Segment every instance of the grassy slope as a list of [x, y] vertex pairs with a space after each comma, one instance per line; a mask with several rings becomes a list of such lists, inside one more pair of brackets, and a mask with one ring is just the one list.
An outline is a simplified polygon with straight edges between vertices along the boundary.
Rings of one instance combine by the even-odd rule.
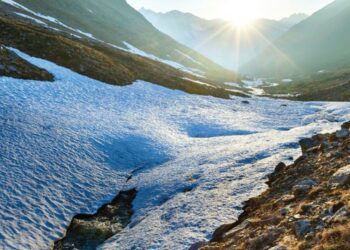
[[290, 99], [309, 101], [350, 101], [350, 69], [345, 69], [343, 70], [339, 70], [331, 71], [320, 74], [314, 74], [296, 77], [292, 83], [285, 83], [275, 87], [265, 87], [264, 89], [266, 93], [274, 95], [275, 94], [297, 94], [299, 95]]
[[45, 70], [41, 69], [30, 64], [26, 61], [17, 56], [14, 52], [9, 51], [7, 48], [0, 46], [0, 76], [6, 76], [15, 78], [26, 79], [31, 79], [48, 81], [52, 81], [53, 77], [50, 73]]
[[[183, 79], [185, 77], [197, 80], [204, 80], [186, 73], [164, 64], [105, 45], [105, 44], [88, 40], [80, 40], [64, 33], [55, 31], [27, 22], [18, 19], [17, 16], [6, 13], [0, 12], [0, 44], [17, 48], [33, 56], [46, 59], [71, 69], [77, 72], [110, 84], [122, 85], [129, 84], [136, 80], [143, 80], [155, 83], [166, 87], [185, 91], [189, 93], [228, 98], [231, 92], [219, 87], [211, 87], [199, 84]], [[207, 78], [206, 82], [216, 85], [221, 84]]]
[[[211, 61], [198, 53], [178, 43], [174, 40], [156, 29], [139, 13], [127, 4], [125, 0], [101, 0], [97, 1], [93, 0], [47, 0], [43, 1], [39, 0], [17, 0], [15, 1], [33, 10], [56, 18], [70, 26], [92, 34], [99, 39], [120, 46], [124, 46], [123, 41], [125, 41], [140, 49], [164, 59], [167, 59], [178, 62], [184, 65], [205, 71], [210, 76], [223, 77], [233, 77], [232, 73], [215, 64]], [[189, 55], [202, 64], [197, 64], [180, 54], [175, 50], [179, 50]]]

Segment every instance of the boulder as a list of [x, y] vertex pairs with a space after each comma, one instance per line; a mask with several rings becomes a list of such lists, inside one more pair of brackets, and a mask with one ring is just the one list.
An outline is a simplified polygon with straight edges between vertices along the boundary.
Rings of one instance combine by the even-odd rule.
[[313, 148], [319, 145], [319, 141], [317, 140], [312, 139], [308, 138], [305, 138], [301, 140], [300, 139], [299, 143], [301, 147], [303, 153], [306, 153], [308, 149]]
[[345, 138], [349, 136], [350, 134], [349, 130], [347, 129], [342, 129], [336, 132], [336, 137], [339, 139]]
[[302, 238], [306, 235], [312, 231], [311, 224], [309, 220], [298, 220], [300, 221], [296, 221], [294, 225], [294, 231], [296, 235], [298, 238]]
[[345, 122], [347, 123], [342, 124], [341, 128], [344, 129], [350, 130], [350, 122]]
[[295, 195], [298, 195], [303, 194], [310, 190], [313, 186], [317, 185], [317, 182], [313, 180], [309, 179], [306, 179], [299, 182], [299, 183], [294, 186], [292, 190]]
[[342, 186], [346, 185], [350, 183], [350, 165], [348, 165], [346, 166], [341, 168], [335, 173], [334, 173], [330, 179], [330, 183], [334, 186]]

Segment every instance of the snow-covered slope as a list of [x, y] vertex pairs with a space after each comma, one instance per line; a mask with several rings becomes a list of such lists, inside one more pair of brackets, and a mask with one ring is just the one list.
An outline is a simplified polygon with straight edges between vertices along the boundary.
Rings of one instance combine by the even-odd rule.
[[[36, 65], [46, 69], [55, 75], [56, 82], [42, 82], [1, 77], [0, 84], [0, 249], [48, 249], [55, 240], [63, 236], [64, 231], [72, 216], [78, 213], [91, 213], [122, 190], [137, 187], [138, 193], [133, 205], [135, 211], [130, 226], [104, 244], [101, 249], [184, 249], [194, 242], [209, 238], [215, 228], [224, 223], [232, 222], [241, 211], [241, 203], [264, 189], [264, 176], [273, 170], [278, 162], [300, 154], [296, 143], [299, 138], [318, 132], [335, 129], [341, 120], [350, 119], [350, 104], [302, 103], [256, 98], [249, 99], [250, 104], [243, 103], [241, 97], [228, 100], [186, 94], [141, 81], [125, 87], [115, 87], [85, 77], [49, 62], [30, 57], [16, 50], [18, 55]], [[126, 182], [130, 174], [137, 169], [132, 179]]]

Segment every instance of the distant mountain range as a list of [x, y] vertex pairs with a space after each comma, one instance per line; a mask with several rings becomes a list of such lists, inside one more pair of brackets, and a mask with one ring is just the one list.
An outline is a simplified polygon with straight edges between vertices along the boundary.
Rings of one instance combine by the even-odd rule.
[[278, 39], [261, 54], [243, 68], [243, 72], [253, 75], [266, 77], [306, 73], [307, 74], [314, 73], [325, 70], [336, 70], [350, 66], [350, 34], [349, 30], [350, 24], [350, 1], [346, 0], [336, 0], [311, 16], [293, 27], [285, 34]]
[[248, 26], [243, 29], [239, 27], [235, 26], [231, 22], [223, 20], [208, 20], [201, 18], [189, 13], [185, 13], [178, 11], [173, 11], [165, 13], [159, 13], [142, 8], [140, 11], [156, 28], [183, 44], [197, 51], [210, 58], [221, 65], [227, 68], [237, 70], [239, 66], [243, 65], [251, 60], [261, 52], [271, 43], [277, 38], [289, 30], [290, 27], [307, 17], [305, 14], [296, 14], [284, 19], [280, 21], [265, 19], [260, 19], [256, 20]]
[[291, 27], [294, 26], [294, 25], [299, 23], [309, 17], [307, 16], [309, 15], [307, 15], [303, 13], [295, 13], [288, 17], [284, 18], [283, 17], [280, 21], [279, 19], [280, 22], [285, 24]]

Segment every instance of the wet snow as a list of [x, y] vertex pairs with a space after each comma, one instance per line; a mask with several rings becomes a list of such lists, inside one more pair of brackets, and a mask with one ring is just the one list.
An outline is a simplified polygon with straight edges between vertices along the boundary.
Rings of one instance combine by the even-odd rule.
[[[291, 156], [297, 157], [300, 153], [296, 143], [299, 139], [321, 131], [329, 131], [337, 129], [340, 122], [350, 118], [350, 105], [346, 103], [305, 103], [254, 97], [249, 99], [249, 105], [242, 105], [242, 98], [235, 97], [231, 100], [192, 95], [168, 89], [142, 81], [123, 87], [111, 86], [85, 77], [46, 61], [30, 57], [14, 49], [19, 55], [30, 62], [55, 74], [55, 82], [43, 82], [0, 77], [0, 189], [0, 249], [48, 249], [53, 241], [63, 236], [66, 227], [73, 216], [78, 213], [91, 213], [122, 190], [137, 187], [138, 194], [133, 204], [135, 212], [130, 225], [103, 245], [100, 249], [186, 249], [194, 242], [208, 239], [218, 225], [234, 221], [241, 211], [242, 202], [266, 189], [264, 178], [280, 160], [288, 161]], [[131, 173], [138, 170], [130, 181], [126, 182]]]

